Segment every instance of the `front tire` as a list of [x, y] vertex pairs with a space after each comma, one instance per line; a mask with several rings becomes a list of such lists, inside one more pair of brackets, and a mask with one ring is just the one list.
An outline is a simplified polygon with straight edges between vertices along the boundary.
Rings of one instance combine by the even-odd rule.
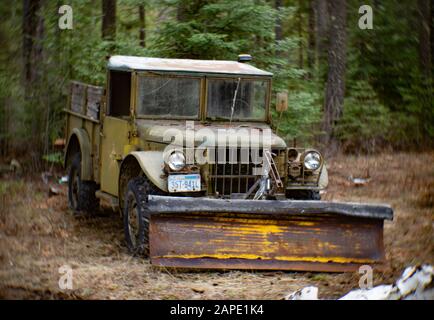
[[123, 213], [124, 230], [127, 247], [131, 254], [141, 256], [148, 256], [149, 252], [149, 223], [150, 213], [147, 207], [148, 195], [158, 193], [146, 177], [140, 176], [132, 179], [128, 182], [127, 189], [124, 199], [124, 209]]
[[88, 213], [92, 213], [98, 209], [99, 205], [99, 199], [96, 198], [95, 193], [97, 190], [97, 186], [95, 182], [91, 181], [81, 181], [81, 156], [78, 152], [73, 158], [71, 164], [68, 175], [68, 202], [69, 206], [75, 213], [79, 213], [83, 212]]

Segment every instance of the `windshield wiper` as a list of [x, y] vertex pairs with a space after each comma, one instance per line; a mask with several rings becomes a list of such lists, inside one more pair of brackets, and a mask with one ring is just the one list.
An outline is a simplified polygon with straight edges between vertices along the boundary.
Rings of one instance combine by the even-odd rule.
[[231, 109], [231, 113], [230, 122], [232, 122], [235, 106], [236, 98], [239, 87], [239, 86], [241, 79], [242, 78], [238, 78], [236, 89], [234, 95]]

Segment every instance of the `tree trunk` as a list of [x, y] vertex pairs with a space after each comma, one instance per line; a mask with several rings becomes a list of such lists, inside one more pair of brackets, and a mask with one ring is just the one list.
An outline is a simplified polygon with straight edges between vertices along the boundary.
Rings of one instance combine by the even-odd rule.
[[431, 20], [430, 27], [430, 40], [431, 58], [431, 65], [432, 71], [431, 75], [433, 78], [434, 72], [434, 31], [433, 33], [434, 25], [434, 4], [432, 1], [430, 11], [431, 11], [431, 15], [430, 22]]
[[302, 31], [303, 31], [302, 10], [302, 2], [300, 1], [298, 2], [297, 19], [298, 39], [298, 67], [303, 70], [304, 64], [304, 56], [303, 52], [304, 48], [303, 43], [303, 36]]
[[186, 12], [185, 3], [184, 5], [183, 1], [179, 1], [179, 3], [177, 5], [176, 17], [178, 22], [184, 22], [186, 19]]
[[30, 121], [24, 125], [28, 125], [29, 135], [28, 144], [29, 150], [38, 152], [41, 148], [42, 137], [43, 133], [44, 113], [43, 105], [41, 102], [41, 91], [44, 85], [43, 80], [43, 53], [44, 25], [44, 20], [42, 14], [42, 0], [23, 0], [23, 18], [22, 25], [23, 43], [22, 47], [24, 71], [24, 94], [25, 98], [24, 111], [29, 117]]
[[146, 13], [144, 5], [140, 5], [139, 8], [139, 18], [140, 30], [139, 32], [140, 46], [145, 47], [146, 45]]
[[324, 106], [323, 130], [325, 134], [324, 142], [328, 145], [333, 142], [334, 145], [333, 128], [342, 115], [344, 101], [345, 87], [346, 52], [346, 0], [329, 0], [329, 11], [331, 16], [330, 23], [330, 41], [328, 53], [328, 67], [329, 67], [327, 79]]
[[431, 58], [430, 35], [432, 22], [431, 19], [431, 14], [430, 1], [424, 0], [418, 0], [418, 4], [419, 26], [419, 57], [420, 67], [422, 75], [426, 78], [430, 78], [431, 74]]
[[325, 70], [327, 63], [328, 38], [329, 28], [329, 10], [327, 4], [327, 0], [313, 0], [315, 8], [316, 38], [316, 52], [318, 63], [319, 70]]
[[10, 136], [12, 132], [11, 127], [11, 106], [10, 108], [11, 101], [11, 97], [4, 97], [0, 99], [0, 107], [1, 113], [0, 115], [2, 119], [2, 125], [0, 128], [0, 156], [6, 156], [9, 152], [9, 144], [11, 139]]
[[[434, 107], [434, 98], [432, 82], [432, 60], [431, 43], [432, 19], [431, 14], [430, 1], [424, 0], [418, 0], [418, 10], [419, 32], [419, 66], [421, 77], [421, 90], [418, 95], [418, 99], [420, 103], [421, 110], [420, 115], [420, 123], [433, 123], [434, 120], [432, 111]], [[422, 143], [429, 145], [430, 143], [430, 133], [427, 126], [422, 126], [424, 141]]]
[[26, 88], [26, 95], [29, 94], [29, 89], [31, 88], [31, 84], [35, 81], [38, 75], [36, 64], [39, 63], [38, 57], [40, 57], [42, 53], [42, 44], [36, 40], [43, 38], [43, 22], [42, 18], [39, 14], [41, 7], [41, 0], [23, 0], [23, 21], [22, 25], [23, 45], [22, 49], [24, 63], [24, 77]]
[[116, 0], [102, 0], [102, 13], [103, 17], [102, 26], [102, 38], [105, 40], [111, 40], [111, 41], [115, 40], [116, 36]]
[[[275, 40], [277, 41], [282, 40], [283, 36], [282, 26], [282, 22], [280, 17], [277, 17], [275, 25]], [[282, 8], [282, 0], [275, 0], [274, 2], [275, 8], [279, 13], [281, 6]]]
[[307, 61], [307, 65], [309, 70], [309, 74], [308, 75], [310, 79], [312, 76], [313, 71], [315, 68], [315, 13], [314, 0], [310, 0], [309, 2], [308, 13], [308, 40]]

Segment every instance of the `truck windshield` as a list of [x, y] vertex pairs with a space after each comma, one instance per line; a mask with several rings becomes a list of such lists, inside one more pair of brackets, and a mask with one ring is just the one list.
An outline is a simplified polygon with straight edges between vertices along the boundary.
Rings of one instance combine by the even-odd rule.
[[245, 120], [262, 121], [266, 120], [266, 107], [269, 81], [265, 80], [239, 80], [235, 78], [233, 79], [211, 79], [208, 81], [207, 104], [207, 117], [213, 119], [221, 119], [230, 120], [232, 115], [232, 120]]
[[196, 78], [170, 77], [140, 76], [138, 82], [138, 97], [137, 110], [138, 116], [177, 117], [196, 118], [198, 117], [200, 101], [200, 79]]

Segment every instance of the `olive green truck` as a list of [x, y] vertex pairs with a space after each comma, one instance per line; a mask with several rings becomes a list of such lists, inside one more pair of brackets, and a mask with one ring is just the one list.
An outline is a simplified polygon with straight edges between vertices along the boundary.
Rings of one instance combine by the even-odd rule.
[[383, 235], [383, 221], [393, 217], [393, 209], [385, 205], [320, 201], [320, 193], [328, 184], [327, 169], [322, 155], [317, 150], [291, 147], [273, 130], [270, 108], [274, 106], [279, 113], [287, 109], [287, 94], [282, 92], [272, 95], [272, 74], [254, 67], [248, 63], [250, 57], [243, 55], [236, 61], [169, 59], [123, 56], [110, 56], [107, 65], [107, 80], [104, 88], [76, 82], [71, 82], [69, 103], [66, 109], [66, 133], [65, 166], [68, 170], [68, 203], [73, 212], [93, 213], [102, 204], [120, 212], [123, 221], [126, 245], [132, 254], [148, 256], [154, 266], [185, 268], [262, 269], [333, 271], [355, 270], [362, 264], [380, 266], [384, 260]]

